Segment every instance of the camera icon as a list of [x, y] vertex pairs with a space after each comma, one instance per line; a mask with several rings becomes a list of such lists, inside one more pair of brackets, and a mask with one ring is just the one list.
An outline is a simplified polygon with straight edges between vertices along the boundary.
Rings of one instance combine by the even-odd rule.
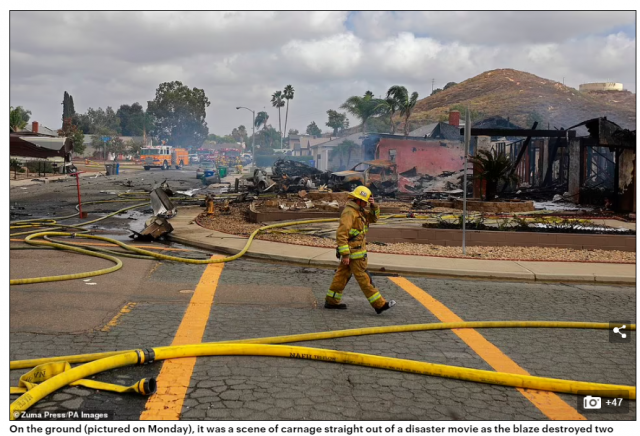
[[588, 395], [583, 400], [583, 408], [586, 410], [596, 410], [601, 409], [602, 405], [602, 402], [601, 397], [595, 397]]

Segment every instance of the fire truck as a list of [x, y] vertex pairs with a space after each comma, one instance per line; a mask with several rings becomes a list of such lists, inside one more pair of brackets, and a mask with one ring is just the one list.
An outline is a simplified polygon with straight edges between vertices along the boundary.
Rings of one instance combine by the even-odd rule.
[[142, 149], [140, 157], [143, 162], [144, 170], [149, 170], [152, 168], [161, 168], [162, 170], [166, 170], [173, 166], [177, 169], [181, 169], [184, 165], [189, 165], [189, 161], [188, 150], [181, 148], [175, 148], [171, 146], [163, 145], [158, 146], [143, 147]]

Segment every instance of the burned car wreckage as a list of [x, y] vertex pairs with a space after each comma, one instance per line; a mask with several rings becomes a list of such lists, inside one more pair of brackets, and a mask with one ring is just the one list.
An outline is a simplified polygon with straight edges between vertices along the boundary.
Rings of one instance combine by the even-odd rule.
[[364, 185], [371, 189], [373, 195], [389, 195], [395, 193], [398, 188], [398, 183], [397, 166], [394, 162], [385, 160], [373, 160], [359, 163], [350, 170], [331, 173], [329, 187], [334, 190], [353, 191], [357, 186]]
[[260, 192], [265, 192], [294, 193], [303, 190], [307, 190], [326, 185], [329, 179], [329, 174], [317, 169], [296, 161], [282, 159], [278, 159], [272, 166], [270, 176], [264, 169], [258, 168], [254, 170], [251, 180], [255, 188]]
[[334, 191], [351, 191], [361, 184], [370, 188], [375, 195], [393, 195], [397, 190], [398, 185], [397, 166], [393, 161], [377, 160], [362, 162], [347, 171], [333, 172], [325, 172], [296, 161], [279, 159], [272, 166], [272, 173], [268, 174], [264, 169], [255, 169], [251, 179], [255, 188], [260, 192], [296, 193], [301, 190], [320, 189], [330, 189]]

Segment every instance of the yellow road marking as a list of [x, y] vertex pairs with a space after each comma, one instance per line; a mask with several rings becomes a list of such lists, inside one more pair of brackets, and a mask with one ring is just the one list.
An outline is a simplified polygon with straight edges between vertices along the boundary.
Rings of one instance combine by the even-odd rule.
[[111, 321], [104, 326], [101, 330], [101, 331], [106, 332], [110, 331], [112, 327], [116, 326], [120, 319], [125, 313], [129, 313], [136, 305], [137, 303], [133, 302], [129, 302], [123, 306], [119, 313], [114, 316]]
[[[452, 331], [460, 338], [496, 371], [522, 375], [531, 375], [474, 329], [453, 329]], [[544, 415], [553, 420], [586, 420], [586, 418], [565, 402], [556, 393], [529, 389], [516, 388], [519, 392], [538, 408]], [[443, 304], [405, 278], [388, 277], [391, 281], [407, 292], [431, 312], [442, 322], [461, 322], [464, 321]]]
[[[145, 411], [140, 415], [140, 420], [179, 420], [186, 392], [189, 386], [196, 360], [195, 356], [189, 358], [171, 359], [165, 360], [157, 380], [157, 393], [149, 398], [145, 407]], [[216, 290], [223, 268], [223, 263], [208, 265], [199, 281], [171, 345], [175, 346], [200, 343], [204, 334]], [[212, 255], [212, 259], [220, 257]]]

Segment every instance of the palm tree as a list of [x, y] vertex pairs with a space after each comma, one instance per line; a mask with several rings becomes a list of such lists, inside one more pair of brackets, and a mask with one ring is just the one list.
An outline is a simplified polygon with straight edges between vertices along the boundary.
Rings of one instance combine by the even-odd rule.
[[279, 120], [280, 139], [281, 145], [280, 143], [280, 148], [282, 148], [282, 131], [281, 116], [281, 112], [280, 108], [284, 106], [285, 104], [282, 91], [276, 91], [272, 96], [271, 102], [272, 102], [273, 107], [274, 107], [278, 108]]
[[379, 107], [380, 101], [379, 99], [374, 99], [373, 93], [371, 91], [367, 91], [363, 97], [357, 96], [353, 96], [346, 100], [346, 102], [339, 108], [345, 109], [350, 113], [362, 120], [362, 131], [364, 134], [367, 120], [373, 116], [379, 114], [381, 110]]
[[393, 97], [388, 96], [377, 106], [381, 113], [384, 113], [389, 115], [391, 127], [391, 134], [395, 134], [395, 124], [393, 118], [393, 116], [398, 109], [398, 103]]
[[[15, 132], [22, 131], [25, 127], [27, 125], [27, 121], [24, 120], [22, 113], [22, 106], [15, 107], [17, 108], [10, 107], [10, 130], [13, 130]], [[30, 114], [30, 111], [26, 111], [26, 113]]]
[[285, 128], [284, 130], [288, 132], [287, 127], [288, 116], [289, 100], [292, 100], [294, 97], [294, 89], [291, 85], [287, 85], [284, 89], [283, 94], [283, 98], [286, 99], [286, 107], [285, 124]]
[[267, 113], [264, 111], [259, 111], [255, 118], [255, 127], [259, 129], [261, 125], [264, 130], [266, 128], [266, 124], [269, 117]]
[[396, 85], [388, 89], [387, 98], [391, 97], [393, 99], [398, 103], [398, 107], [401, 116], [404, 116], [405, 120], [404, 131], [404, 135], [408, 137], [409, 129], [409, 125], [408, 121], [412, 111], [417, 102], [418, 96], [418, 92], [413, 92], [410, 98], [406, 87]]
[[260, 126], [262, 126], [263, 134], [263, 138], [267, 139], [266, 138], [266, 129], [267, 123], [269, 116], [265, 111], [261, 111], [259, 112], [258, 112], [255, 118], [255, 127], [260, 130]]
[[482, 180], [486, 181], [485, 201], [490, 201], [494, 199], [497, 191], [498, 184], [501, 180], [507, 183], [517, 183], [518, 179], [516, 175], [511, 172], [513, 165], [510, 159], [503, 153], [498, 153], [497, 150], [490, 151], [484, 150], [479, 150], [476, 156], [470, 156], [469, 161], [473, 163], [476, 169], [476, 178]]

